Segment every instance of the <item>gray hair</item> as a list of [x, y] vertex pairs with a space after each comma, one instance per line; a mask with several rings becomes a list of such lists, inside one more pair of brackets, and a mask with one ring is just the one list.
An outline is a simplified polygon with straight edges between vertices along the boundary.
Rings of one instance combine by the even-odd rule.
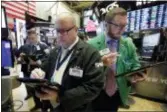
[[68, 12], [63, 12], [65, 13], [61, 13], [60, 15], [57, 15], [56, 21], [62, 19], [71, 19], [71, 20], [76, 27], [76, 20], [73, 14]]

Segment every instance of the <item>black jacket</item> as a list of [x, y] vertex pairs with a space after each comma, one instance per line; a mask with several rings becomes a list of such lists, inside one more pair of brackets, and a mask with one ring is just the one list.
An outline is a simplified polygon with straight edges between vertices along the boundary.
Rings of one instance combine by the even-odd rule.
[[[100, 62], [101, 58], [99, 52], [85, 42], [79, 40], [79, 42], [75, 45], [73, 54], [72, 55], [70, 60], [64, 73], [64, 75], [62, 81], [62, 85], [60, 86], [60, 90], [59, 94], [60, 104], [59, 108], [60, 110], [69, 112], [72, 111], [85, 111], [87, 110], [89, 112], [88, 108], [90, 105], [93, 99], [95, 99], [103, 88], [104, 80], [103, 69], [100, 67], [96, 67], [95, 64]], [[53, 73], [55, 69], [55, 65], [58, 54], [58, 47], [57, 47], [52, 50], [48, 59], [43, 65], [42, 68], [46, 73], [46, 78], [50, 80]], [[69, 69], [72, 68], [76, 67], [77, 66], [83, 70], [83, 77], [81, 78], [69, 75]]]
[[48, 48], [46, 44], [42, 43], [38, 43], [37, 45], [38, 45], [40, 49], [38, 50], [39, 49], [35, 49], [31, 46], [33, 45], [27, 44], [26, 44], [20, 47], [19, 50], [19, 55], [21, 53], [25, 53], [26, 54], [25, 59], [26, 63], [24, 64], [22, 64], [22, 69], [23, 73], [29, 76], [29, 74], [31, 71], [32, 70], [36, 67], [38, 66], [30, 66], [30, 70], [29, 71], [28, 66], [29, 62], [28, 57], [30, 57], [33, 59], [31, 60], [38, 61], [36, 60], [41, 60], [42, 63], [47, 57], [46, 53], [43, 51]]

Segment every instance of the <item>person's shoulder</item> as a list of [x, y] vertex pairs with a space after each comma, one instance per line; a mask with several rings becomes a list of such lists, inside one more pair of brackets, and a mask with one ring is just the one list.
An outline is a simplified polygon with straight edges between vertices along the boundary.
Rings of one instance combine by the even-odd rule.
[[122, 41], [123, 45], [124, 43], [124, 47], [125, 45], [127, 49], [131, 50], [132, 49], [136, 49], [136, 47], [134, 43], [133, 42], [132, 38], [128, 37], [124, 38], [122, 38], [123, 43]]
[[27, 44], [25, 44], [23, 45], [18, 48], [19, 52], [23, 52], [28, 51], [28, 49], [31, 47]]
[[[83, 48], [82, 46], [83, 50], [82, 48], [81, 53], [80, 57], [82, 57], [85, 61], [86, 63], [87, 61], [89, 64], [90, 59], [101, 59], [99, 58], [101, 57], [99, 52], [95, 47], [91, 45], [86, 42], [83, 42]], [[93, 61], [94, 60], [92, 60], [92, 61]], [[88, 61], [88, 60], [89, 60], [89, 61]]]
[[56, 46], [54, 48], [50, 50], [50, 55], [54, 55], [58, 50], [58, 48], [60, 47]]
[[87, 43], [91, 44], [92, 45], [93, 45], [99, 42], [101, 39], [103, 35], [104, 34], [99, 34], [101, 35], [97, 35], [97, 36], [92, 38], [87, 41]]
[[98, 51], [95, 47], [90, 44], [86, 42], [84, 42], [82, 41], [84, 45], [84, 48], [87, 54], [92, 54], [90, 53], [98, 52]]
[[25, 44], [21, 46], [20, 47], [19, 49], [29, 48], [29, 44]]
[[133, 44], [133, 42], [132, 38], [128, 37], [121, 37], [121, 41], [125, 44], [131, 44], [129, 45]]
[[43, 42], [40, 41], [39, 44], [43, 46], [47, 46], [47, 44]]
[[101, 50], [98, 48], [103, 48], [104, 46], [105, 39], [104, 34], [101, 34], [91, 39], [87, 42], [89, 44], [95, 48], [99, 50]]

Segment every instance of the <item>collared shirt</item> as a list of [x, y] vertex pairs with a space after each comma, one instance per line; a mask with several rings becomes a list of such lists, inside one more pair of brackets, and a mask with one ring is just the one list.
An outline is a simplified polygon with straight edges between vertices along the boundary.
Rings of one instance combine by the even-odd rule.
[[[55, 82], [61, 85], [62, 83], [62, 79], [66, 68], [70, 59], [73, 52], [71, 52], [68, 57], [60, 67], [57, 71], [55, 66], [55, 70], [52, 76], [51, 81]], [[76, 45], [79, 40], [79, 39], [78, 35], [77, 37], [73, 44], [72, 44], [66, 49], [62, 48], [61, 60], [60, 58], [61, 61], [66, 55], [69, 50], [73, 50], [71, 49]], [[54, 98], [53, 100], [50, 101], [53, 107], [55, 108], [60, 104], [56, 102], [55, 102]], [[57, 67], [58, 61], [58, 60], [57, 58], [56, 65]]]
[[[56, 66], [55, 69], [54, 74], [52, 76], [51, 81], [55, 82], [61, 85], [62, 83], [62, 79], [66, 68], [70, 59], [73, 52], [72, 51], [64, 62], [57, 71]], [[69, 50], [73, 50], [71, 49], [76, 45], [79, 40], [79, 37], [77, 37], [73, 44], [72, 44], [66, 49], [62, 48], [62, 51], [60, 61], [64, 58]], [[57, 67], [58, 61], [58, 60], [57, 58], [56, 65]]]
[[[107, 76], [106, 85], [106, 93], [110, 96], [112, 96], [114, 93], [115, 95], [115, 93], [118, 88], [115, 77], [110, 75], [113, 75], [113, 74], [108, 73], [111, 74]], [[107, 34], [106, 39], [105, 41], [108, 48], [109, 48], [111, 52], [117, 52], [118, 50], [118, 40], [110, 38]], [[111, 65], [111, 69], [114, 70], [113, 72], [115, 76], [116, 74], [116, 63], [115, 63]]]
[[[119, 45], [118, 40], [110, 38], [107, 34], [106, 36], [106, 40], [105, 41], [107, 46], [110, 50], [112, 52], [117, 52], [118, 50], [118, 43]], [[116, 64], [112, 65], [112, 68], [113, 66], [116, 71]]]
[[73, 44], [72, 44], [67, 48], [66, 49], [62, 47], [62, 52], [61, 57], [60, 61], [61, 60], [66, 56], [67, 52], [71, 50], [76, 44], [79, 40], [79, 39], [78, 35], [77, 37]]

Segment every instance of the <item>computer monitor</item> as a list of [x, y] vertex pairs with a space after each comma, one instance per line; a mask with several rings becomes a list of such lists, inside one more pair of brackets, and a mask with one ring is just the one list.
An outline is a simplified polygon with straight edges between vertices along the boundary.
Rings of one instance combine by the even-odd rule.
[[1, 28], [7, 28], [7, 24], [6, 11], [4, 7], [1, 7]]
[[153, 33], [155, 34], [146, 35], [143, 37], [142, 46], [142, 57], [145, 58], [151, 58], [154, 51], [155, 45], [156, 47], [159, 43], [160, 37], [160, 33]]
[[2, 40], [1, 43], [1, 51], [2, 55], [1, 53], [2, 59], [1, 57], [2, 60], [1, 67], [6, 68], [15, 66], [14, 65], [14, 59], [12, 51], [12, 45], [11, 40]]
[[4, 39], [6, 38], [7, 40], [8, 36], [8, 29], [7, 20], [5, 7], [2, 6], [1, 9], [1, 38]]
[[87, 16], [91, 16], [93, 14], [93, 10], [85, 10], [84, 13], [85, 18]]

